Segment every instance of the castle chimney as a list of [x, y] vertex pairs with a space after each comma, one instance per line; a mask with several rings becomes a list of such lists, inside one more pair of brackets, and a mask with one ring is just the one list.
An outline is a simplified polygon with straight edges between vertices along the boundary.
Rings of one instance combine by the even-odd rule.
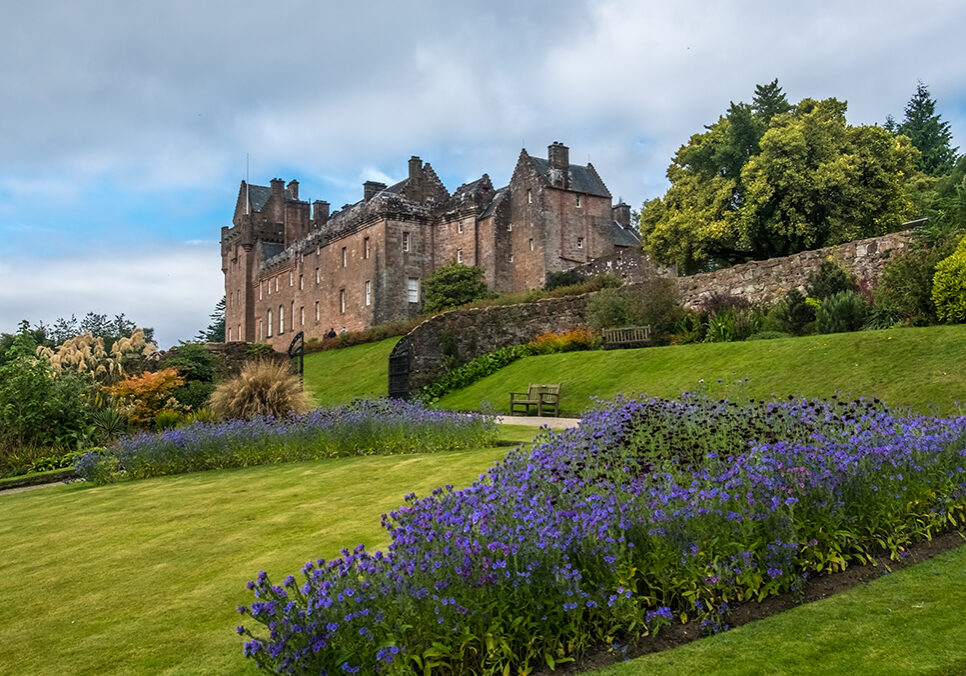
[[405, 192], [408, 199], [418, 202], [424, 202], [423, 177], [423, 164], [421, 160], [418, 156], [412, 156], [409, 161], [409, 169], [408, 184]]
[[411, 156], [409, 163], [409, 178], [411, 181], [418, 180], [422, 177], [422, 160], [417, 156]]
[[612, 208], [612, 216], [613, 220], [619, 223], [623, 228], [630, 228], [630, 206], [622, 201], [613, 207]]
[[364, 201], [367, 202], [380, 191], [385, 189], [387, 187], [384, 183], [373, 181], [368, 181], [364, 183]]
[[291, 195], [292, 199], [299, 200], [298, 191], [299, 184], [297, 180], [293, 180], [288, 183], [287, 188]]
[[313, 203], [313, 219], [317, 227], [325, 224], [329, 217], [329, 211], [330, 205], [327, 201], [317, 200]]
[[273, 178], [270, 183], [272, 196], [278, 198], [276, 199], [281, 200], [283, 196], [284, 186], [284, 181], [279, 178]]
[[569, 167], [569, 148], [559, 142], [555, 142], [548, 146], [548, 158], [550, 167], [566, 171]]

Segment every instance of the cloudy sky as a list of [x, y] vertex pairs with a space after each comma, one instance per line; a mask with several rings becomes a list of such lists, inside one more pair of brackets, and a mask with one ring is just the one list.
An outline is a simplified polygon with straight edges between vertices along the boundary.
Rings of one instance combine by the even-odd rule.
[[265, 184], [273, 177], [299, 180], [302, 199], [326, 199], [335, 207], [361, 199], [364, 180], [401, 180], [410, 154], [431, 162], [450, 190], [487, 172], [498, 185], [507, 182], [521, 147], [541, 157], [555, 139], [570, 145], [572, 163], [592, 161], [615, 196], [635, 206], [665, 191], [665, 171], [673, 151], [737, 100], [750, 100], [755, 84], [778, 78], [789, 99], [837, 97], [848, 101], [851, 124], [881, 123], [890, 112], [899, 119], [919, 79], [927, 83], [958, 144], [966, 149], [965, 4], [956, 0], [925, 2], [812, 2], [572, 0], [417, 1], [131, 2], [36, 0], [5, 7], [0, 39], [0, 331], [12, 331], [21, 318], [34, 323], [85, 312], [123, 313], [141, 325], [153, 326], [164, 348], [202, 329], [223, 291], [218, 241], [248, 163], [252, 183]]

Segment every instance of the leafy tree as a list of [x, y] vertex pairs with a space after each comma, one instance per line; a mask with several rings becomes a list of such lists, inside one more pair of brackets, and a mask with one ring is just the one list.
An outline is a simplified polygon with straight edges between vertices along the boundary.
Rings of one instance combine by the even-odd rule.
[[955, 164], [957, 147], [951, 147], [952, 135], [949, 122], [941, 121], [941, 116], [935, 113], [936, 101], [932, 98], [926, 85], [919, 80], [915, 93], [906, 106], [904, 121], [896, 125], [895, 120], [889, 116], [886, 122], [886, 129], [909, 137], [913, 145], [921, 151], [920, 167], [923, 172], [931, 176], [940, 176], [950, 173]]
[[727, 114], [679, 149], [666, 173], [672, 185], [663, 198], [647, 201], [640, 219], [645, 248], [659, 263], [676, 264], [687, 272], [750, 260], [780, 256], [888, 232], [902, 223], [913, 211], [903, 183], [918, 159], [918, 152], [902, 137], [897, 138], [878, 127], [848, 126], [845, 119], [846, 104], [833, 99], [821, 101], [806, 99], [785, 113], [781, 90], [775, 82], [757, 88], [755, 104], [731, 103]]
[[204, 329], [199, 331], [195, 339], [204, 342], [224, 342], [226, 334], [226, 321], [225, 317], [226, 299], [224, 296], [218, 302], [214, 310], [209, 316], [211, 323]]
[[476, 267], [455, 263], [438, 269], [424, 283], [424, 289], [426, 302], [425, 307], [426, 312], [437, 312], [450, 308], [457, 307], [476, 300], [489, 297], [491, 293], [485, 283], [483, 269]]
[[[91, 311], [79, 322], [74, 314], [68, 318], [58, 318], [51, 325], [47, 326], [42, 324], [38, 325], [37, 330], [42, 331], [53, 346], [60, 345], [71, 339], [89, 332], [93, 338], [102, 338], [104, 342], [104, 349], [110, 352], [115, 342], [122, 338], [130, 338], [137, 327], [135, 322], [126, 318], [124, 314], [115, 315], [113, 319], [109, 319], [108, 315], [96, 313]], [[153, 328], [143, 328], [144, 337], [147, 342], [153, 342]]]

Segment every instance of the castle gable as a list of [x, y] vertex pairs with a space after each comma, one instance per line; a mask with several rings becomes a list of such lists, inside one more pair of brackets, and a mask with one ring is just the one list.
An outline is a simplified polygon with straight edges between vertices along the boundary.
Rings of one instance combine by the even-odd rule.
[[529, 158], [545, 185], [558, 188], [563, 188], [571, 191], [608, 198], [612, 196], [592, 165], [584, 166], [569, 164], [567, 170], [566, 182], [564, 183], [563, 170], [552, 167], [549, 161], [545, 159], [529, 156]]

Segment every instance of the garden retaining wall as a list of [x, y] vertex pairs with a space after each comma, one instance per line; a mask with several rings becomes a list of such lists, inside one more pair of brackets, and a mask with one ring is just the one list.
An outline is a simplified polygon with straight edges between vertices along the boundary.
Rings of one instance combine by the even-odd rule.
[[[505, 346], [527, 342], [535, 336], [548, 331], [562, 332], [587, 323], [587, 303], [594, 293], [571, 297], [543, 299], [533, 303], [458, 310], [435, 316], [419, 325], [397, 343], [390, 357], [390, 396], [408, 396], [444, 374], [450, 365], [465, 363], [478, 356]], [[885, 263], [897, 252], [908, 249], [912, 231], [903, 231], [785, 257], [747, 263], [712, 272], [673, 278], [678, 284], [683, 305], [693, 308], [700, 307], [703, 298], [713, 294], [723, 294], [743, 297], [752, 303], [769, 303], [777, 301], [790, 288], [804, 290], [808, 277], [831, 255], [858, 278], [873, 283], [877, 280]], [[666, 276], [664, 270], [659, 270], [649, 263], [646, 256], [624, 252], [585, 267], [586, 271], [607, 272], [620, 276], [630, 290], [654, 276]], [[408, 373], [408, 378], [400, 379], [400, 373]]]

